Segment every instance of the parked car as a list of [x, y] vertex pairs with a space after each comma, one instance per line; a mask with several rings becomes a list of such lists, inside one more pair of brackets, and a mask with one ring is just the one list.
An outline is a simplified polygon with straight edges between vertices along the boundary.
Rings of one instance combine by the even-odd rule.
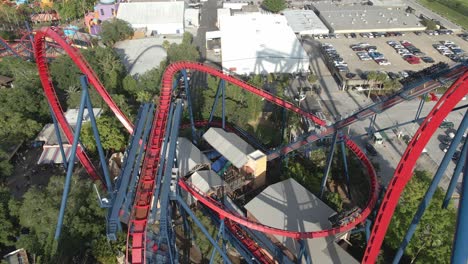
[[375, 60], [379, 65], [391, 65], [391, 63], [386, 59], [379, 59]]
[[422, 59], [420, 60], [422, 60], [426, 63], [434, 63], [435, 62], [431, 57], [425, 56], [420, 58]]
[[367, 151], [369, 154], [369, 155], [373, 156], [377, 156], [378, 152], [377, 151], [372, 144], [368, 143], [367, 142], [365, 147]]
[[449, 129], [454, 127], [454, 123], [449, 121], [444, 120], [439, 126], [439, 128], [445, 129]]
[[461, 152], [460, 151], [456, 151], [452, 157], [452, 160], [455, 162], [457, 162], [459, 159], [461, 155]]

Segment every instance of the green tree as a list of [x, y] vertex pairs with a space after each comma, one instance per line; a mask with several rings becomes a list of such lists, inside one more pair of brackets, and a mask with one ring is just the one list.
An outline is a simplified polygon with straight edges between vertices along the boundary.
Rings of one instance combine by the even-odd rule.
[[[23, 200], [18, 210], [19, 222], [22, 228], [26, 228], [30, 232], [26, 235], [21, 235], [16, 245], [18, 247], [23, 247], [33, 254], [37, 255], [41, 262], [46, 263], [66, 263], [81, 262], [86, 256], [87, 252], [91, 252], [96, 259], [103, 260], [103, 251], [97, 243], [99, 241], [105, 241], [105, 210], [101, 209], [96, 200], [91, 181], [73, 176], [60, 240], [58, 245], [54, 238], [55, 227], [57, 222], [58, 209], [60, 205], [63, 188], [64, 177], [54, 177], [53, 176], [50, 180], [46, 188], [41, 189], [33, 187], [23, 196]], [[121, 241], [119, 247], [112, 247], [110, 250], [116, 249], [121, 247]]]
[[184, 32], [183, 37], [182, 43], [188, 44], [192, 44], [193, 39], [193, 35], [192, 34], [188, 32]]
[[[456, 211], [451, 204], [447, 210], [440, 209], [444, 196], [443, 192], [439, 188], [435, 193], [431, 202], [425, 212], [405, 252], [405, 254], [411, 258], [411, 263], [450, 263], [451, 250], [453, 235], [455, 231]], [[395, 250], [399, 246], [424, 194], [428, 187], [430, 182], [430, 173], [426, 171], [415, 171], [414, 175], [405, 188], [394, 214], [386, 236], [385, 243]]]
[[438, 26], [436, 22], [430, 19], [426, 19], [426, 18], [422, 20], [422, 22], [426, 27], [427, 30], [437, 30], [438, 28]]
[[91, 0], [85, 0], [81, 1], [73, 0], [59, 0], [54, 3], [54, 8], [57, 8], [58, 12], [59, 13], [62, 20], [66, 20], [67, 21], [82, 17], [87, 11], [93, 10], [94, 5], [95, 1]]
[[262, 7], [267, 10], [274, 13], [277, 13], [281, 11], [286, 8], [286, 2], [283, 0], [264, 0], [262, 3]]
[[188, 43], [184, 43], [178, 44], [172, 43], [167, 51], [168, 60], [171, 62], [181, 61], [183, 60], [194, 61], [198, 61], [200, 57], [200, 55], [198, 51], [194, 45]]
[[113, 18], [113, 19], [105, 21], [102, 25], [101, 35], [103, 43], [107, 46], [112, 46], [118, 41], [124, 40], [130, 38], [133, 34], [133, 29], [129, 23], [121, 19]]
[[[103, 149], [108, 150], [120, 150], [124, 149], [127, 144], [126, 134], [122, 126], [118, 120], [114, 117], [104, 115], [96, 120]], [[90, 123], [85, 123], [82, 128], [81, 141], [88, 151], [97, 152], [95, 140], [93, 133], [92, 128]]]
[[11, 196], [7, 188], [0, 186], [0, 252], [3, 246], [10, 246], [14, 245], [16, 233], [13, 223], [12, 218], [9, 212], [8, 204]]

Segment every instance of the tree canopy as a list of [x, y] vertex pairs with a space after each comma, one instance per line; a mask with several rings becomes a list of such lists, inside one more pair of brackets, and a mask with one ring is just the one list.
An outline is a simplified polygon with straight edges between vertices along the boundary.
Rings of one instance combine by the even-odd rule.
[[133, 29], [129, 23], [121, 19], [113, 18], [102, 23], [102, 30], [100, 35], [104, 44], [108, 46], [113, 46], [117, 41], [124, 40], [130, 38], [133, 34]]
[[267, 10], [274, 13], [277, 13], [281, 11], [286, 8], [286, 2], [283, 0], [264, 0], [262, 3], [262, 7]]
[[[411, 259], [411, 263], [450, 263], [451, 250], [453, 238], [455, 230], [456, 215], [456, 211], [451, 204], [448, 209], [441, 209], [441, 205], [444, 197], [443, 193], [439, 187], [434, 195], [421, 220], [412, 239], [406, 249], [405, 254]], [[414, 175], [406, 187], [395, 211], [384, 242], [389, 246], [394, 249], [398, 248], [410, 224], [422, 198], [424, 195], [430, 183], [430, 173], [425, 171], [415, 171]]]
[[54, 8], [57, 8], [58, 12], [59, 13], [62, 20], [64, 20], [68, 21], [73, 19], [80, 18], [87, 12], [93, 9], [95, 2], [96, 1], [90, 0], [75, 1], [77, 0], [70, 1], [64, 0], [58, 0], [60, 1], [55, 1], [54, 6]]
[[[24, 248], [32, 255], [36, 256], [35, 263], [82, 263], [85, 259], [90, 257], [96, 260], [91, 262], [104, 263], [116, 263], [117, 250], [121, 250], [126, 238], [122, 237], [115, 243], [109, 243], [105, 235], [105, 210], [99, 207], [96, 196], [91, 183], [88, 179], [81, 179], [77, 176], [73, 176], [61, 237], [58, 243], [54, 240], [54, 235], [63, 188], [64, 178], [55, 176], [50, 179], [48, 186], [44, 188], [33, 187], [25, 193], [22, 201], [10, 201], [5, 213], [5, 202], [0, 202], [0, 245], [14, 245], [18, 248]], [[19, 226], [16, 230], [23, 229], [16, 242], [14, 239], [16, 232], [11, 229], [16, 221]], [[0, 189], [0, 199], [2, 193]]]

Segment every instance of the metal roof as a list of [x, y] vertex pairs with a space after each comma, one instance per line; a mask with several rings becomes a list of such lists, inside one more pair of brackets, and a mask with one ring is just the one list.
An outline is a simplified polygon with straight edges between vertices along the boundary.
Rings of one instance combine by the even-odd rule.
[[190, 176], [189, 180], [194, 186], [200, 190], [205, 193], [209, 192], [211, 189], [212, 191], [217, 187], [219, 187], [223, 185], [223, 180], [214, 171], [210, 170], [205, 170], [203, 171], [198, 171], [194, 173]]
[[[36, 138], [36, 140], [45, 142], [45, 145], [58, 145], [58, 140], [56, 136], [55, 129], [53, 124], [46, 124]], [[70, 125], [73, 130], [76, 126], [78, 114], [78, 109], [69, 109], [65, 114], [65, 118]], [[87, 109], [84, 109], [83, 119], [83, 123], [90, 122], [90, 116]], [[59, 125], [60, 134], [63, 144], [69, 144], [69, 143], [63, 131]], [[102, 112], [102, 108], [93, 108], [93, 111], [96, 118], [100, 116]]]
[[[245, 209], [262, 224], [282, 229], [298, 231], [317, 231], [332, 228], [327, 218], [335, 212], [318, 198], [293, 179], [291, 178], [270, 186], [246, 204]], [[312, 259], [312, 263], [358, 263], [354, 258], [338, 245], [335, 242], [335, 236], [330, 237], [306, 240], [309, 253]], [[293, 239], [280, 236], [274, 236], [281, 242], [294, 254], [297, 255], [300, 249], [299, 244]]]
[[211, 127], [202, 137], [215, 149], [223, 156], [231, 162], [235, 167], [240, 168], [247, 163], [248, 159], [247, 156], [256, 150], [238, 136], [236, 134], [224, 131], [222, 128], [215, 128]]
[[211, 164], [211, 161], [193, 144], [187, 138], [179, 137], [177, 146], [176, 150], [178, 163], [180, 175], [185, 176], [198, 165], [205, 164], [208, 166]]
[[[63, 161], [59, 146], [55, 146], [53, 147], [47, 147], [43, 148], [43, 150], [39, 159], [36, 164], [61, 164]], [[71, 155], [71, 145], [68, 144], [63, 146], [65, 154], [67, 160], [70, 160], [69, 159]]]
[[159, 24], [180, 23], [184, 22], [184, 1], [175, 1], [173, 2], [140, 2], [124, 3], [120, 3], [117, 14], [117, 18], [124, 20], [128, 22], [133, 25], [152, 24]]
[[420, 22], [419, 18], [413, 14], [406, 13], [404, 9], [400, 8], [393, 8], [380, 6], [358, 5], [346, 5], [337, 3], [317, 2], [313, 4], [314, 8], [318, 11], [320, 16], [332, 31], [339, 32], [345, 30], [352, 30], [355, 32], [362, 32], [363, 30], [372, 31], [419, 30], [424, 30], [425, 28]]
[[284, 10], [283, 13], [289, 25], [295, 33], [302, 34], [328, 34], [329, 30], [326, 26], [321, 20], [315, 13], [314, 11], [310, 10]]

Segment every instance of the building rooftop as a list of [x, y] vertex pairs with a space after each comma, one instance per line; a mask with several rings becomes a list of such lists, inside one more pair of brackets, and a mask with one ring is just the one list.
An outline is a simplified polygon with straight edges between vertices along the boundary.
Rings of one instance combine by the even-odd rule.
[[[336, 212], [329, 207], [292, 178], [280, 182], [272, 185], [267, 188], [245, 205], [245, 209], [257, 220], [261, 223], [273, 227], [294, 231], [318, 231], [332, 228], [327, 218]], [[346, 264], [358, 262], [335, 242], [335, 236], [313, 239], [307, 239], [307, 247], [313, 263], [342, 263]], [[300, 248], [296, 240], [280, 236], [275, 236], [277, 240], [283, 243], [293, 254], [298, 255]]]
[[[46, 124], [36, 138], [36, 140], [45, 142], [45, 145], [59, 145], [58, 139], [56, 136], [55, 128], [52, 122], [51, 124]], [[79, 109], [69, 109], [65, 114], [65, 118], [73, 129], [76, 126], [77, 122], [78, 113]], [[63, 131], [59, 126], [60, 133], [63, 144], [71, 144], [67, 139]], [[87, 109], [85, 109], [83, 116], [83, 123], [90, 122], [90, 117]], [[92, 108], [96, 118], [100, 116], [102, 112], [102, 108]]]
[[248, 160], [247, 156], [256, 150], [238, 136], [236, 134], [224, 131], [222, 128], [215, 128], [211, 127], [202, 137], [215, 149], [223, 156], [231, 162], [235, 167], [240, 168], [246, 164]]
[[[65, 117], [69, 124], [73, 126], [77, 124], [77, 121], [79, 109], [68, 109], [65, 114]], [[84, 109], [83, 116], [83, 122], [89, 122], [90, 120], [90, 116], [88, 112], [88, 109]], [[100, 108], [93, 108], [93, 112], [95, 117], [97, 118], [101, 115], [102, 111], [102, 109]]]
[[[39, 159], [36, 164], [59, 164], [63, 163], [63, 158], [59, 147], [44, 147], [43, 150]], [[62, 148], [64, 148], [65, 155], [67, 162], [70, 158], [71, 154], [71, 147], [70, 145], [66, 145]]]
[[0, 85], [6, 86], [12, 84], [10, 83], [14, 81], [14, 79], [13, 78], [1, 75], [0, 76]]
[[175, 1], [173, 2], [140, 2], [124, 3], [120, 3], [117, 13], [117, 18], [124, 20], [128, 22], [133, 25], [160, 24], [175, 23], [183, 23], [184, 19], [184, 1]]
[[315, 13], [314, 11], [310, 10], [284, 10], [283, 13], [289, 25], [295, 33], [300, 34], [328, 34], [329, 30], [327, 27]]
[[211, 170], [205, 170], [203, 171], [198, 171], [194, 173], [190, 176], [189, 180], [196, 188], [205, 193], [208, 193], [209, 191], [213, 191], [218, 187], [222, 186], [223, 185], [223, 181], [220, 176], [216, 174], [217, 173]]
[[179, 137], [177, 146], [176, 151], [178, 159], [179, 172], [182, 177], [188, 174], [198, 166], [203, 166], [210, 167], [211, 161], [189, 140], [187, 138]]
[[223, 68], [240, 74], [272, 72], [292, 72], [301, 70], [304, 65], [308, 66], [309, 60], [306, 52], [290, 27], [289, 27], [285, 17], [280, 15], [262, 14], [244, 14], [246, 15], [227, 16], [223, 16], [219, 19], [221, 35], [222, 61]]
[[404, 8], [394, 8], [379, 6], [359, 5], [361, 4], [351, 5], [346, 5], [334, 3], [315, 2], [317, 3], [313, 3], [314, 8], [318, 11], [320, 16], [331, 30], [338, 33], [344, 30], [351, 30], [355, 32], [369, 31], [387, 31], [410, 30], [424, 30], [425, 28], [420, 22], [418, 17], [413, 14], [406, 13]]

